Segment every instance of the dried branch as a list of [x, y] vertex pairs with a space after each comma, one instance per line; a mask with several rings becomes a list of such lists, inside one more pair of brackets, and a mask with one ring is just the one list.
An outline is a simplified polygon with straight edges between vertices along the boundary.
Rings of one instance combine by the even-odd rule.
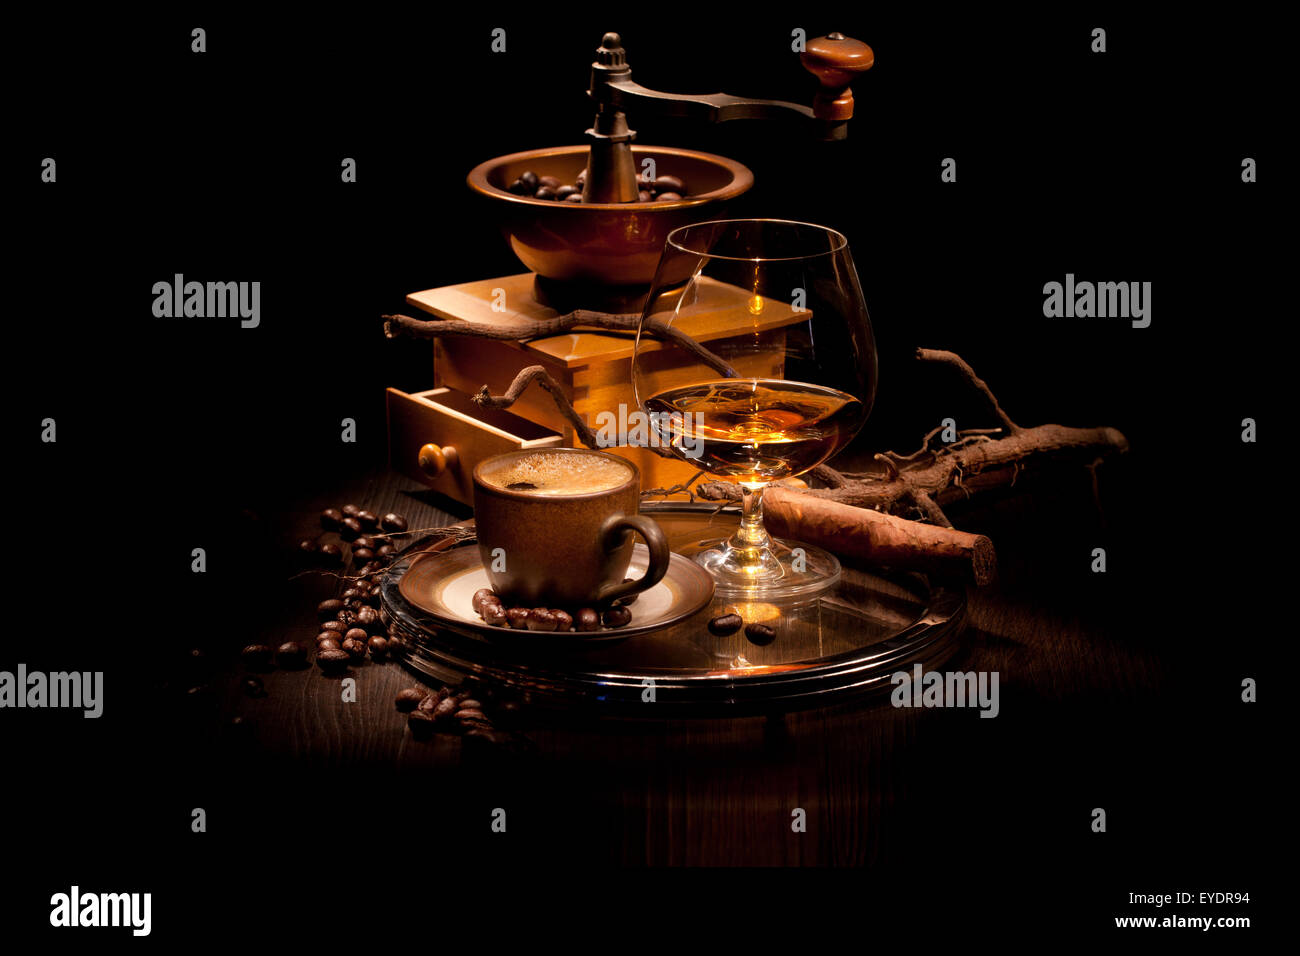
[[978, 377], [971, 366], [955, 353], [949, 351], [918, 348], [916, 354], [917, 360], [946, 364], [958, 370], [968, 385], [986, 400], [995, 416], [1008, 433], [1013, 435], [1021, 430], [1002, 409], [988, 385]]

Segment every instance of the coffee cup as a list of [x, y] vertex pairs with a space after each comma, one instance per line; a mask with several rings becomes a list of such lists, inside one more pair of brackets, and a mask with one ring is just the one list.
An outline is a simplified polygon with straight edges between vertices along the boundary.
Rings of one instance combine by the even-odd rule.
[[[599, 607], [657, 585], [667, 571], [670, 553], [664, 533], [652, 518], [639, 514], [640, 474], [633, 463], [609, 453], [585, 449], [548, 448], [513, 451], [481, 461], [472, 472], [476, 533], [480, 556], [492, 587], [507, 605], [559, 607]], [[642, 536], [649, 551], [649, 563], [643, 578], [625, 581], [633, 550], [634, 533]]]

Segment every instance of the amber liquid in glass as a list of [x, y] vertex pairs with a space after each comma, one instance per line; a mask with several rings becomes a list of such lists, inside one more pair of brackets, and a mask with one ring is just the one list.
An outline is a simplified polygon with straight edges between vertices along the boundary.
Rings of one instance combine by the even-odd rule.
[[862, 401], [834, 389], [797, 382], [767, 379], [724, 379], [665, 390], [648, 398], [645, 405], [661, 441], [671, 445], [681, 456], [709, 473], [744, 483], [763, 483], [797, 475], [830, 458], [851, 438], [861, 424], [865, 411]]

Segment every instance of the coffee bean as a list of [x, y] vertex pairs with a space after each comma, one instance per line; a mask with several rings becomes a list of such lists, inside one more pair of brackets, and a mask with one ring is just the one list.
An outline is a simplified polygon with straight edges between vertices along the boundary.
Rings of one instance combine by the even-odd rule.
[[351, 660], [351, 656], [341, 649], [328, 649], [319, 651], [316, 657], [316, 663], [324, 673], [334, 674], [342, 672]]
[[242, 682], [242, 687], [245, 693], [252, 697], [260, 697], [265, 696], [265, 690], [263, 682], [258, 678], [254, 676], [248, 676]]
[[340, 637], [348, 630], [348, 626], [342, 622], [337, 620], [324, 621], [320, 626], [322, 631], [327, 631], [336, 632]]
[[571, 195], [576, 194], [580, 194], [580, 188], [570, 185], [561, 185], [556, 190], [556, 198], [560, 200], [565, 200]]
[[319, 559], [318, 548], [316, 542], [309, 538], [300, 540], [297, 547], [302, 556], [312, 560]]
[[321, 630], [316, 636], [315, 640], [318, 645], [325, 640], [341, 641], [342, 637], [339, 631], [331, 630]]
[[356, 612], [357, 616], [357, 625], [361, 627], [365, 628], [373, 633], [382, 628], [382, 622], [378, 613], [375, 609], [368, 606], [363, 606]]
[[592, 632], [600, 629], [600, 622], [599, 617], [595, 610], [588, 608], [583, 608], [576, 611], [575, 622], [575, 627], [577, 631], [584, 632]]
[[539, 186], [548, 187], [554, 190], [560, 188], [562, 184], [560, 179], [554, 176], [548, 175], [539, 176]]
[[421, 698], [417, 706], [420, 711], [432, 715], [443, 698], [437, 691]]
[[516, 179], [507, 186], [507, 191], [516, 195], [529, 195], [533, 191], [520, 179]]
[[351, 541], [361, 534], [363, 530], [361, 523], [356, 517], [349, 516], [343, 519], [339, 533], [345, 540]]
[[472, 698], [466, 698], [459, 701], [458, 705], [461, 710], [481, 710], [482, 706], [480, 702]]
[[757, 623], [746, 625], [745, 630], [746, 637], [753, 643], [760, 646], [769, 644], [776, 638], [776, 633], [774, 629], [766, 625]]
[[389, 512], [381, 518], [381, 527], [384, 532], [401, 532], [407, 530], [408, 525], [406, 518], [399, 514], [394, 512]]
[[683, 198], [681, 194], [669, 191], [658, 193], [655, 198], [655, 202], [662, 202], [681, 201]]
[[341, 643], [337, 636], [333, 636], [326, 638], [321, 638], [317, 640], [317, 653], [327, 650], [336, 650], [341, 649]]
[[365, 629], [358, 627], [354, 627], [347, 630], [343, 636], [342, 640], [366, 641], [369, 637], [369, 633]]
[[442, 720], [452, 716], [458, 709], [456, 701], [453, 697], [447, 697], [437, 701], [431, 711], [435, 719]]
[[564, 201], [570, 203], [579, 203], [583, 202], [582, 194], [580, 192], [576, 192], [565, 197]]
[[357, 660], [364, 659], [367, 653], [367, 643], [364, 641], [360, 641], [352, 639], [345, 639], [341, 646], [341, 650], [348, 654], [352, 659]]
[[553, 200], [557, 198], [557, 194], [554, 188], [547, 187], [540, 187], [534, 194], [534, 198], [545, 200]]
[[640, 189], [637, 202], [646, 203], [652, 201], [652, 194], [644, 189]]
[[344, 608], [337, 613], [336, 619], [343, 624], [349, 629], [357, 625], [358, 619], [357, 612], [349, 608]]
[[476, 613], [480, 613], [480, 607], [484, 601], [493, 600], [499, 603], [499, 599], [493, 590], [489, 588], [480, 588], [473, 593], [471, 600], [472, 607]]
[[337, 531], [339, 528], [344, 515], [340, 510], [333, 508], [327, 508], [321, 512], [320, 521], [322, 528], [328, 531]]
[[476, 708], [462, 708], [457, 710], [456, 715], [456, 719], [460, 721], [473, 720], [480, 720], [486, 722], [486, 718], [482, 711]]
[[361, 510], [360, 507], [354, 504], [345, 504], [341, 510], [342, 514], [346, 517], [354, 517], [359, 514]]
[[369, 561], [357, 572], [362, 576], [370, 575], [384, 570], [383, 563], [376, 561]]
[[364, 530], [368, 532], [377, 530], [379, 525], [379, 518], [372, 512], [368, 510], [362, 510], [357, 513], [356, 518]]
[[427, 712], [418, 709], [411, 712], [408, 716], [408, 726], [416, 739], [426, 740], [432, 736], [434, 731], [434, 718]]
[[499, 604], [487, 604], [483, 606], [482, 616], [485, 623], [492, 626], [510, 626], [508, 616], [504, 607]]
[[601, 617], [602, 623], [607, 627], [615, 628], [624, 626], [631, 621], [631, 613], [627, 608], [616, 605], [604, 611]]
[[420, 688], [408, 688], [401, 691], [397, 694], [395, 703], [398, 710], [405, 711], [413, 710], [426, 695], [426, 692]]
[[352, 543], [353, 550], [360, 548], [374, 550], [378, 545], [377, 539], [367, 534], [363, 534], [355, 539]]
[[391, 561], [398, 551], [392, 544], [382, 544], [375, 550], [376, 558], [385, 562]]
[[322, 620], [326, 620], [337, 615], [345, 606], [344, 601], [337, 599], [328, 599], [319, 603], [316, 610], [318, 617]]
[[675, 193], [681, 196], [686, 194], [686, 188], [683, 180], [675, 176], [669, 175], [664, 175], [656, 178], [654, 182], [654, 191], [658, 193], [662, 193], [666, 192]]
[[289, 641], [281, 644], [277, 649], [275, 655], [277, 663], [283, 668], [292, 668], [301, 666], [306, 661], [306, 648], [301, 644], [295, 641]]
[[529, 171], [525, 171], [519, 175], [519, 180], [527, 186], [531, 191], [535, 191], [538, 187], [540, 180], [536, 173]]
[[369, 549], [363, 548], [358, 548], [354, 545], [352, 553], [353, 559], [357, 562], [369, 562], [375, 558], [375, 552]]
[[527, 622], [527, 629], [534, 631], [555, 631], [558, 622], [554, 614], [548, 608], [535, 608], [528, 613]]
[[507, 620], [511, 628], [516, 629], [523, 629], [527, 628], [529, 613], [528, 609], [520, 608], [508, 608], [506, 611]]
[[327, 565], [341, 565], [343, 561], [343, 552], [341, 547], [337, 543], [330, 542], [319, 546], [318, 553], [322, 562]]
[[556, 620], [556, 625], [555, 630], [558, 632], [568, 632], [571, 628], [573, 624], [573, 619], [571, 615], [564, 611], [559, 609], [551, 610]]
[[367, 646], [372, 656], [377, 657], [383, 657], [387, 655], [388, 651], [388, 640], [382, 636], [376, 635], [369, 638]]
[[273, 652], [269, 646], [262, 644], [250, 644], [241, 650], [241, 657], [246, 666], [255, 669], [263, 669], [270, 664]]
[[344, 591], [340, 596], [340, 598], [345, 604], [354, 598], [363, 596], [363, 592], [358, 589], [354, 586]]
[[716, 636], [725, 636], [733, 634], [743, 626], [743, 619], [736, 613], [726, 613], [715, 617], [708, 622], [708, 630]]
[[405, 642], [399, 637], [390, 635], [387, 639], [388, 641], [388, 652], [390, 656], [397, 656], [405, 651]]

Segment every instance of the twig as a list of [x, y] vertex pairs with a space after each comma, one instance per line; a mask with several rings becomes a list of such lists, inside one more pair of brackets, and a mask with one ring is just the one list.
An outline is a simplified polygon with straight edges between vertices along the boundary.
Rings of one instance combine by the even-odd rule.
[[918, 348], [916, 354], [917, 360], [946, 364], [958, 370], [968, 384], [986, 400], [997, 418], [1010, 434], [1014, 435], [1021, 430], [1002, 409], [988, 385], [978, 377], [971, 366], [957, 354], [950, 351]]

